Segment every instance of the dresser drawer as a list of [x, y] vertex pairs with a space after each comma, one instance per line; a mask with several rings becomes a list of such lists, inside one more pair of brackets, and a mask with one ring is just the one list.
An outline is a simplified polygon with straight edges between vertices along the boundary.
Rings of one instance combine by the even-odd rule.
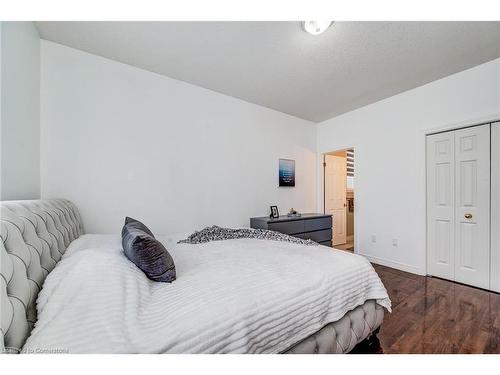
[[332, 242], [331, 240], [329, 241], [320, 242], [320, 246], [321, 245], [329, 247], [332, 247]]
[[299, 234], [295, 237], [298, 237], [304, 239], [310, 239], [314, 241], [319, 243], [320, 242], [331, 241], [332, 237], [332, 230], [330, 229], [325, 229], [327, 230], [323, 230], [312, 232], [308, 232]]
[[325, 229], [329, 229], [332, 228], [332, 218], [330, 217], [324, 217], [326, 218], [321, 218], [305, 220], [304, 222], [305, 226], [305, 232], [314, 231]]
[[286, 234], [294, 234], [304, 232], [304, 221], [286, 221], [288, 222], [284, 222], [270, 223], [268, 225], [268, 229]]

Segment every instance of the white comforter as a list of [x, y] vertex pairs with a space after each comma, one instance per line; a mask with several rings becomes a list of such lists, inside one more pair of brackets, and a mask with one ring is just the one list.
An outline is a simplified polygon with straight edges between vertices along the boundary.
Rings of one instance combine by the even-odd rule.
[[390, 301], [383, 285], [369, 262], [363, 257], [321, 246], [310, 246], [255, 239], [243, 239], [211, 242], [197, 245], [176, 244], [180, 236], [159, 238], [170, 252], [176, 264], [177, 280], [171, 284], [150, 281], [122, 252], [120, 236], [112, 235], [84, 235], [72, 243], [62, 260], [48, 276], [37, 301], [38, 321], [25, 346], [27, 353], [38, 349], [67, 351], [75, 353], [276, 353], [284, 351], [329, 323], [338, 320], [348, 311], [370, 299], [376, 299], [379, 304], [390, 310]]

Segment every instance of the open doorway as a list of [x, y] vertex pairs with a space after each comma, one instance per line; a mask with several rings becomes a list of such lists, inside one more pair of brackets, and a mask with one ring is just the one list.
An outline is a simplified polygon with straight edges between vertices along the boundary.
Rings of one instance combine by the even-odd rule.
[[351, 148], [327, 153], [323, 154], [324, 180], [324, 213], [331, 214], [333, 219], [332, 237], [332, 243], [335, 248], [354, 252], [354, 201], [355, 197], [354, 182], [354, 149]]

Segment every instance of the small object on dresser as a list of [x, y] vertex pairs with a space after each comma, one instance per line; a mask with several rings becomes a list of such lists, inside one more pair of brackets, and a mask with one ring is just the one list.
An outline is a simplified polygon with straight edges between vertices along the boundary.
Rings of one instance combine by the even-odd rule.
[[301, 217], [301, 214], [292, 208], [291, 208], [288, 214], [286, 215], [289, 217]]
[[277, 206], [270, 206], [270, 208], [271, 212], [269, 217], [275, 219], [279, 218], [279, 212]]

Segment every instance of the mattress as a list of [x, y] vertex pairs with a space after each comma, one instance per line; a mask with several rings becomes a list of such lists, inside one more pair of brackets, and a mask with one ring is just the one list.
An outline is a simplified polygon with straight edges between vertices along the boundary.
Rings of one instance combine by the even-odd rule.
[[38, 320], [23, 349], [27, 354], [42, 349], [73, 353], [251, 353], [346, 352], [380, 325], [384, 309], [390, 310], [390, 301], [383, 285], [370, 263], [363, 257], [322, 246], [309, 246], [276, 241], [249, 239], [218, 241], [195, 245], [176, 243], [186, 235], [159, 238], [173, 256], [177, 271], [177, 280], [170, 284], [152, 282], [123, 255], [119, 235], [84, 235], [71, 243], [63, 258], [47, 277], [37, 302]]

